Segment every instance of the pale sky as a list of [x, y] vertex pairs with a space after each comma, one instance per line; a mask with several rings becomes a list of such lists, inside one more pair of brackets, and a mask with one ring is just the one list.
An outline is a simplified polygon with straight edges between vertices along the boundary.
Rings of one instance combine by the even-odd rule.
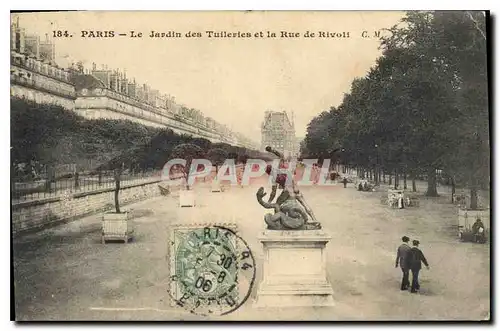
[[[128, 78], [135, 78], [138, 83], [145, 83], [163, 93], [175, 96], [177, 102], [196, 109], [260, 143], [260, 125], [266, 110], [294, 112], [297, 135], [303, 137], [310, 120], [319, 113], [340, 104], [344, 93], [349, 92], [351, 82], [356, 77], [364, 76], [380, 54], [378, 40], [372, 36], [376, 30], [392, 27], [404, 16], [402, 12], [366, 12], [360, 11], [342, 12], [175, 12], [75, 12], [19, 14], [21, 27], [44, 38], [47, 32], [51, 37], [53, 30], [68, 30], [74, 37], [56, 39], [57, 64], [65, 66], [68, 59], [63, 57], [68, 54], [72, 62], [83, 61], [86, 68], [90, 69], [94, 61], [99, 69], [104, 64], [113, 69], [126, 69]], [[143, 37], [116, 36], [112, 38], [81, 38], [81, 30], [109, 30], [130, 35], [131, 30], [143, 33]], [[207, 30], [234, 32], [248, 32], [252, 34], [252, 38], [207, 38]], [[183, 34], [182, 38], [148, 38], [152, 30], [163, 32], [175, 31]], [[349, 33], [349, 38], [319, 38], [319, 31]], [[302, 35], [298, 38], [280, 38], [280, 31], [297, 32]], [[203, 33], [202, 38], [185, 38], [184, 34], [190, 31]], [[315, 32], [316, 38], [302, 37], [306, 31]], [[266, 38], [267, 31], [275, 32], [278, 38]], [[265, 38], [253, 37], [254, 33], [262, 31]], [[361, 38], [364, 30], [373, 38]]]

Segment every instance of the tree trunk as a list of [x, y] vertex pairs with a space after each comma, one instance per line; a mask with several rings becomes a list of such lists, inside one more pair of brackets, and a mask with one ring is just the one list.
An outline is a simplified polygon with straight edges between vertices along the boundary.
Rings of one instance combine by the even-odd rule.
[[398, 189], [399, 183], [399, 176], [397, 170], [395, 171], [394, 184], [394, 188], [395, 190]]
[[79, 173], [77, 172], [76, 171], [74, 181], [75, 189], [78, 189], [79, 187]]
[[477, 210], [478, 208], [478, 194], [477, 189], [476, 187], [472, 187], [470, 190], [470, 209], [473, 210]]
[[386, 181], [386, 174], [384, 170], [383, 172], [383, 182], [385, 185]]
[[415, 177], [413, 175], [412, 180], [412, 192], [417, 192], [416, 183]]
[[451, 178], [451, 184], [452, 188], [451, 197], [451, 202], [454, 203], [454, 199], [456, 192], [456, 188], [454, 178]]
[[387, 175], [389, 176], [389, 178], [388, 185], [391, 186], [392, 184], [392, 174]]
[[47, 166], [46, 169], [47, 175], [47, 179], [45, 183], [45, 189], [47, 192], [51, 192], [52, 190], [52, 183], [55, 182], [55, 174], [52, 167], [51, 166]]
[[406, 191], [407, 187], [407, 175], [405, 171], [403, 177], [404, 175], [404, 188]]
[[120, 183], [120, 174], [119, 170], [115, 170], [115, 192], [114, 196], [116, 213], [120, 213], [119, 199]]
[[436, 173], [436, 172], [435, 168], [429, 168], [428, 173], [428, 178], [427, 183], [428, 185], [426, 195], [425, 193], [426, 196], [435, 197], [439, 196], [437, 192]]

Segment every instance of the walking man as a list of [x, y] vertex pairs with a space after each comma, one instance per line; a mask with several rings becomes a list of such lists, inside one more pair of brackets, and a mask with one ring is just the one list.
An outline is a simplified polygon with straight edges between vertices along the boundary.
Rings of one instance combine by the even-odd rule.
[[410, 267], [412, 274], [412, 280], [411, 293], [416, 293], [420, 288], [418, 279], [419, 273], [422, 267], [422, 262], [429, 270], [429, 265], [422, 251], [418, 248], [419, 242], [418, 240], [413, 240], [413, 247], [411, 248], [410, 259], [411, 257], [410, 263]]
[[403, 236], [402, 239], [403, 243], [398, 247], [396, 260], [395, 265], [396, 269], [400, 265], [403, 275], [401, 286], [401, 290], [407, 290], [409, 285], [409, 271], [410, 267], [409, 262], [409, 256], [411, 249], [408, 243], [410, 239], [406, 236]]
[[344, 187], [345, 189], [348, 182], [347, 178], [345, 176], [343, 180]]

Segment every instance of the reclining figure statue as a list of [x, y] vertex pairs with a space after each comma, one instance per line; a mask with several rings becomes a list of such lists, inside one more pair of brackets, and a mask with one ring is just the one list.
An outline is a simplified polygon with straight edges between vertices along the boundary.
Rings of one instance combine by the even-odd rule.
[[[267, 202], [262, 199], [266, 194], [263, 187], [259, 188], [256, 194], [257, 199], [260, 205], [267, 209], [274, 209], [274, 214], [269, 213], [265, 215], [265, 221], [269, 230], [310, 230], [321, 229], [321, 224], [316, 219], [312, 211], [305, 201], [302, 195], [296, 186], [294, 179], [291, 180], [291, 185], [286, 185], [287, 178], [287, 174], [278, 174], [273, 185], [271, 194]], [[268, 146], [265, 150], [280, 157], [280, 166], [285, 165], [285, 161], [282, 154]], [[282, 191], [275, 203], [272, 202], [275, 196], [278, 186]], [[269, 165], [266, 170], [266, 174], [270, 175], [273, 168]], [[313, 222], [308, 222], [309, 216]]]

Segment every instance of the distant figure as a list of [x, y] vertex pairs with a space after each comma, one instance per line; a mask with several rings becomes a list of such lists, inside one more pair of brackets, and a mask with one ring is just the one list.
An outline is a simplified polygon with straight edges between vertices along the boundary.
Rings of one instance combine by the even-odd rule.
[[409, 285], [409, 273], [410, 267], [409, 262], [409, 256], [411, 249], [409, 245], [408, 246], [409, 239], [407, 236], [403, 236], [402, 239], [403, 243], [398, 247], [396, 260], [395, 265], [396, 269], [400, 265], [403, 275], [401, 286], [401, 290], [407, 290]]
[[364, 181], [363, 187], [364, 191], [368, 191], [369, 190], [368, 187], [367, 181]]
[[398, 199], [398, 207], [399, 209], [403, 209], [405, 208], [404, 195], [401, 193], [400, 192]]
[[473, 225], [472, 227], [472, 231], [474, 238], [474, 242], [478, 242], [483, 243], [485, 238], [484, 229], [484, 225], [479, 217], [477, 219]]
[[345, 176], [343, 180], [343, 182], [342, 180], [344, 187], [345, 189], [348, 182], [347, 178]]
[[409, 263], [412, 274], [412, 279], [411, 292], [416, 294], [420, 287], [418, 279], [419, 273], [422, 267], [422, 262], [429, 270], [429, 265], [422, 251], [418, 248], [419, 242], [418, 240], [413, 240], [413, 246], [409, 255]]
[[358, 186], [358, 191], [363, 191], [363, 186], [361, 181]]
[[312, 170], [313, 176], [313, 182], [314, 184], [318, 184], [320, 175], [320, 170], [319, 165], [315, 163], [313, 166], [313, 172]]

